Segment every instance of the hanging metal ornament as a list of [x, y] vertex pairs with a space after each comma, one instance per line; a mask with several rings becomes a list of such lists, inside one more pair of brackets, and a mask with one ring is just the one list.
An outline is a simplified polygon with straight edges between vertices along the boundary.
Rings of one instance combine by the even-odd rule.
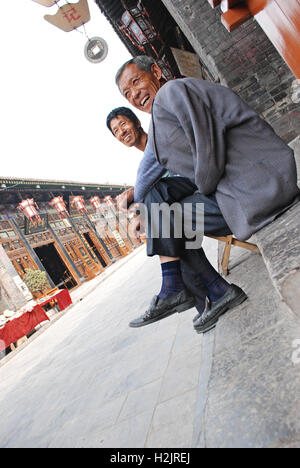
[[[58, 9], [57, 13], [54, 15], [45, 15], [44, 17], [46, 21], [66, 32], [70, 32], [74, 30], [83, 34], [87, 37], [88, 41], [85, 46], [84, 53], [88, 61], [92, 63], [100, 63], [105, 60], [108, 54], [108, 46], [105, 40], [99, 37], [90, 38], [86, 33], [85, 24], [90, 21], [91, 17], [88, 2], [88, 0], [81, 0], [77, 3], [68, 3]], [[56, 3], [57, 7], [60, 0], [32, 0], [47, 7], [55, 5]], [[83, 26], [84, 32], [77, 30]]]
[[94, 37], [90, 39], [89, 39], [85, 47], [85, 55], [88, 61], [96, 64], [100, 63], [104, 61], [108, 54], [108, 46], [105, 40], [99, 37]]
[[81, 0], [77, 3], [68, 3], [58, 9], [57, 13], [54, 15], [45, 15], [45, 20], [62, 30], [66, 32], [70, 32], [82, 26], [90, 21], [91, 17], [89, 8], [87, 0]]

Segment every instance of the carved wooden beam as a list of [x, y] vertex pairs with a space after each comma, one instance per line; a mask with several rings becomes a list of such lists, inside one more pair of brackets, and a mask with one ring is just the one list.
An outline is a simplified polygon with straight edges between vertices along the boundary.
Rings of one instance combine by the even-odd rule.
[[223, 24], [229, 32], [232, 32], [252, 17], [251, 13], [248, 8], [242, 4], [241, 4], [230, 9], [224, 13], [222, 15], [221, 19]]

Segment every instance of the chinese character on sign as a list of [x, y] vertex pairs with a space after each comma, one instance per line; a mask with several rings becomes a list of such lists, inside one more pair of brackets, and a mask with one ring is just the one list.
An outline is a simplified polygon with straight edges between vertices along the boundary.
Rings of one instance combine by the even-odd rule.
[[78, 21], [81, 17], [81, 16], [78, 12], [75, 7], [74, 7], [70, 9], [63, 14], [64, 18], [66, 18], [69, 24], [70, 24], [75, 21]]
[[69, 3], [62, 6], [55, 15], [45, 15], [45, 20], [66, 32], [70, 32], [86, 23], [90, 21], [90, 13], [88, 4], [88, 0], [81, 0], [77, 3]]

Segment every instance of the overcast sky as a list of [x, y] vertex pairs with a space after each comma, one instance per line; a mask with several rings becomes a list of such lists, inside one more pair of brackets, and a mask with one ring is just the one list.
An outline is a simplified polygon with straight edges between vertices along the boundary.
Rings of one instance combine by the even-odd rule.
[[[31, 0], [11, 0], [2, 2], [1, 10], [2, 22], [0, 31], [1, 39], [1, 136], [0, 140], [1, 154], [0, 176], [66, 180], [97, 183], [122, 183], [133, 184], [141, 154], [137, 149], [128, 149], [116, 141], [106, 128], [105, 122], [108, 112], [115, 107], [128, 105], [126, 100], [120, 95], [114, 83], [114, 77], [117, 70], [131, 56], [93, 0], [88, 0], [91, 13], [91, 21], [85, 25], [89, 37], [101, 36], [109, 43], [109, 55], [103, 64], [90, 64], [84, 56], [84, 48], [88, 38], [78, 32], [65, 33], [44, 20], [44, 14], [55, 14], [58, 7], [46, 8]], [[148, 130], [149, 116], [137, 113], [145, 129]]]

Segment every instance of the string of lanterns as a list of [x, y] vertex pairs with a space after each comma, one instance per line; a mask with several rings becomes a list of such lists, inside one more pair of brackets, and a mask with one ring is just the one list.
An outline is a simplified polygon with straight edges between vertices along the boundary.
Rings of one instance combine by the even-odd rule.
[[51, 24], [65, 32], [78, 31], [80, 27], [84, 27], [84, 33], [88, 39], [84, 49], [85, 57], [92, 63], [100, 63], [105, 60], [108, 54], [108, 46], [105, 40], [100, 37], [89, 38], [86, 32], [85, 25], [90, 21], [91, 17], [88, 0], [81, 0], [77, 3], [70, 3], [66, 0], [66, 2], [63, 6], [59, 6], [62, 0], [33, 0], [34, 2], [46, 7], [53, 7], [55, 4], [58, 8], [56, 14], [52, 15], [45, 15], [44, 19]]
[[[38, 212], [39, 208], [33, 199], [26, 199], [21, 201], [17, 208], [28, 219], [35, 225], [42, 220], [41, 219]], [[48, 204], [55, 209], [61, 219], [63, 219], [70, 216], [65, 203], [62, 196], [57, 196], [52, 199]], [[93, 207], [97, 210], [103, 211], [104, 206], [107, 205], [114, 208], [114, 204], [112, 199], [110, 196], [103, 198], [103, 204], [98, 196], [93, 196], [89, 201]], [[83, 196], [74, 196], [70, 198], [70, 204], [78, 213], [83, 214], [87, 214], [87, 209], [85, 205], [85, 201]]]

